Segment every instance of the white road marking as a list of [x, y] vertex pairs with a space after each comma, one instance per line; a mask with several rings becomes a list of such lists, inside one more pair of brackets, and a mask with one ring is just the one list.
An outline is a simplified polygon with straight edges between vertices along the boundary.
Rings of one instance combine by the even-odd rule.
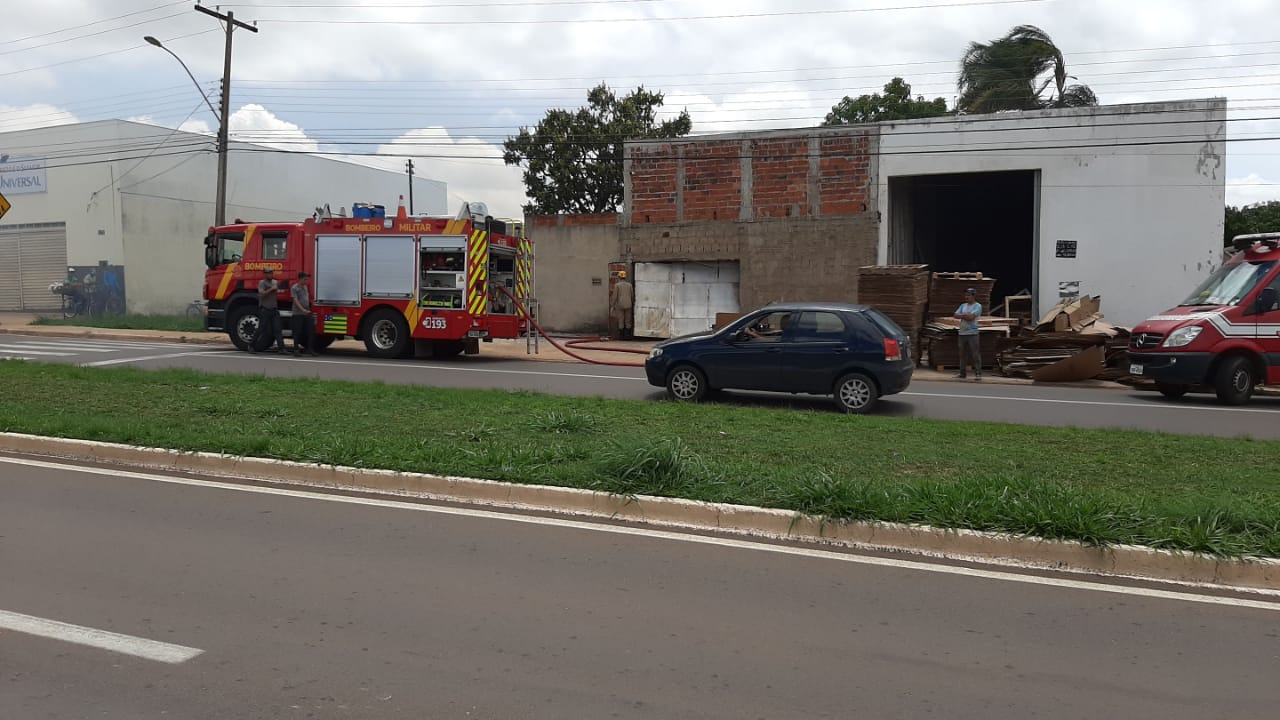
[[266, 495], [272, 495], [337, 503], [469, 517], [621, 535], [627, 535], [844, 562], [856, 564], [1094, 592], [1280, 612], [1280, 603], [1138, 587], [1128, 587], [1097, 582], [1030, 575], [894, 558], [874, 557], [805, 548], [769, 544], [740, 539], [704, 536], [680, 532], [505, 513], [495, 511], [428, 505], [400, 501], [337, 495], [311, 491], [243, 485], [214, 481], [0, 456], [0, 462], [31, 467]]
[[34, 350], [55, 350], [82, 353], [88, 352], [93, 353], [102, 353], [119, 352], [124, 348], [99, 347], [87, 346], [79, 344], [19, 342], [16, 346], [24, 348], [30, 348]]
[[905, 392], [899, 395], [905, 397], [916, 397], [1036, 403], [1147, 409], [1163, 412], [1169, 410], [1227, 412], [1232, 414], [1249, 413], [1273, 415], [1280, 414], [1280, 410], [1218, 406], [1206, 406], [1153, 402], [1149, 403], [1139, 402], [1120, 402], [1071, 400], [1002, 396], [935, 393]]
[[171, 664], [179, 664], [190, 660], [202, 654], [203, 650], [71, 624], [8, 611], [0, 610], [0, 628], [22, 633], [100, 649], [153, 661]]
[[0, 345], [0, 353], [22, 353], [27, 355], [48, 356], [65, 356], [74, 355], [74, 352], [59, 352], [36, 350], [30, 349], [15, 345]]
[[80, 367], [100, 367], [134, 363], [146, 361], [178, 358], [201, 354], [200, 352], [187, 352], [166, 354], [113, 359], [86, 363], [82, 363]]
[[[390, 367], [496, 374], [545, 376], [554, 377], [637, 381], [646, 382], [645, 378], [609, 375], [600, 375], [580, 373], [561, 373], [541, 371], [510, 370], [486, 368], [474, 368], [425, 364], [395, 364], [389, 365], [387, 361], [361, 361], [333, 360], [310, 357], [301, 360], [301, 364], [322, 364], [377, 367], [385, 370]], [[292, 362], [293, 358], [280, 357], [272, 358], [275, 353], [264, 353], [256, 354], [238, 353], [229, 357], [245, 360], [260, 359], [273, 359]]]

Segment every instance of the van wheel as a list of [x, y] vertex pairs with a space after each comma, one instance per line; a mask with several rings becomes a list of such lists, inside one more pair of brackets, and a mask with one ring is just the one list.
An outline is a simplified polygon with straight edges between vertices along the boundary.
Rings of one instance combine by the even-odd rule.
[[708, 391], [705, 375], [695, 367], [687, 364], [673, 369], [668, 376], [666, 385], [668, 394], [672, 399], [688, 402], [698, 402], [704, 399]]
[[1215, 388], [1217, 396], [1220, 402], [1227, 405], [1242, 405], [1248, 402], [1253, 393], [1256, 383], [1253, 365], [1247, 357], [1237, 355], [1228, 358], [1222, 362], [1217, 371], [1215, 379]]
[[404, 356], [411, 347], [408, 324], [402, 315], [387, 307], [374, 312], [369, 318], [364, 335], [364, 341], [369, 355], [380, 358], [396, 358]]
[[838, 406], [843, 412], [858, 414], [864, 413], [872, 407], [878, 399], [879, 391], [873, 380], [864, 374], [855, 372], [847, 374], [839, 379], [836, 384], [833, 393]]
[[1156, 388], [1160, 394], [1169, 399], [1179, 399], [1186, 395], [1190, 390], [1190, 386], [1177, 384], [1161, 383], [1156, 383]]

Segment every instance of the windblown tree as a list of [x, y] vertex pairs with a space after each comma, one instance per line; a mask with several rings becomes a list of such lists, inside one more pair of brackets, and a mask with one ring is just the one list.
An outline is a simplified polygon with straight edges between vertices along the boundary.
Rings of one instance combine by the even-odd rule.
[[623, 200], [623, 144], [625, 140], [681, 137], [691, 132], [692, 122], [687, 110], [668, 120], [658, 121], [658, 110], [665, 104], [662, 92], [650, 92], [641, 87], [620, 98], [603, 83], [588, 93], [588, 105], [577, 110], [551, 109], [534, 128], [521, 127], [519, 133], [504, 142], [504, 163], [524, 167], [523, 180], [531, 203], [524, 208], [527, 213], [601, 213], [617, 210]]
[[911, 86], [900, 77], [895, 77], [883, 87], [884, 94], [865, 94], [856, 98], [844, 97], [827, 115], [822, 125], [829, 126], [866, 123], [883, 121], [921, 119], [944, 115], [948, 112], [945, 99], [940, 97], [929, 101], [921, 95], [913, 96]]
[[1096, 106], [1099, 100], [1087, 85], [1067, 83], [1076, 77], [1068, 75], [1063, 54], [1045, 31], [1033, 26], [1023, 25], [1012, 29], [1003, 37], [987, 43], [972, 42], [962, 58], [958, 86], [960, 96], [957, 102], [957, 111], [965, 113], [987, 113], [1008, 110], [1024, 110]]

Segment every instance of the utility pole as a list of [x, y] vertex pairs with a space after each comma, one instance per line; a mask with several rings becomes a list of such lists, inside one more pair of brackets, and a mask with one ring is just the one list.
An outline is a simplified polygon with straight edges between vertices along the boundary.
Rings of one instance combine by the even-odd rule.
[[257, 34], [258, 30], [255, 26], [235, 20], [233, 12], [229, 11], [224, 14], [197, 4], [195, 10], [224, 22], [226, 31], [224, 69], [221, 87], [221, 98], [218, 140], [218, 170], [215, 225], [225, 225], [226, 213], [227, 160], [229, 140], [229, 114], [231, 79], [232, 41], [234, 28], [239, 27]]
[[410, 216], [414, 215], [413, 188], [414, 164], [412, 159], [407, 160], [407, 169], [409, 180], [409, 214]]

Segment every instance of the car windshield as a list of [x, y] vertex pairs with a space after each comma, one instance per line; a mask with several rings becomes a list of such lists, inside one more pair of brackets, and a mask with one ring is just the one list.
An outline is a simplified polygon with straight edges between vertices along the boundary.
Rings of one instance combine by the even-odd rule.
[[1234, 305], [1239, 302], [1261, 283], [1269, 274], [1276, 265], [1276, 261], [1245, 262], [1225, 265], [1208, 278], [1180, 306]]

